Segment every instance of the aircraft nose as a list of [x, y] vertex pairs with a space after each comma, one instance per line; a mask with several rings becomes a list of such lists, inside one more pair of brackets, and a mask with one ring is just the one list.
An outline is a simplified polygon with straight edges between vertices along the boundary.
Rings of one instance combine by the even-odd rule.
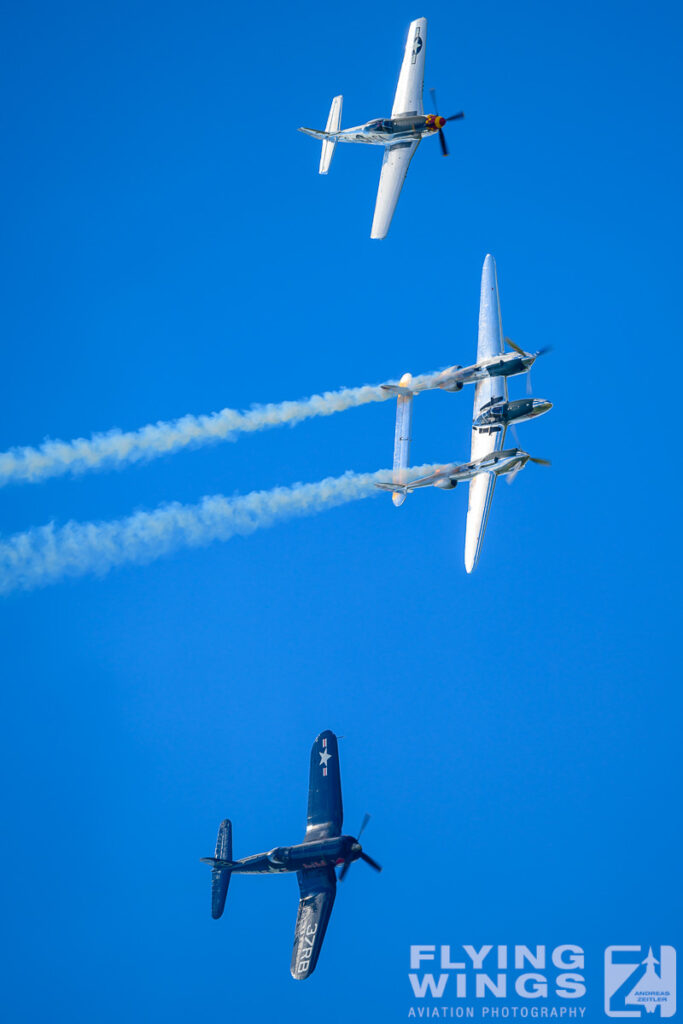
[[441, 116], [437, 116], [435, 119], [435, 124], [438, 129], [442, 129], [446, 122], [445, 118]]

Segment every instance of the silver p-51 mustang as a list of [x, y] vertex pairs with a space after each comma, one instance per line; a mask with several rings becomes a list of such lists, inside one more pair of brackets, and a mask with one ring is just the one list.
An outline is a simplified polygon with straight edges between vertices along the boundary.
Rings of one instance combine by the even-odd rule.
[[358, 126], [341, 130], [342, 95], [333, 98], [325, 131], [300, 127], [300, 131], [322, 141], [322, 151], [319, 169], [319, 174], [327, 174], [337, 142], [360, 143], [385, 146], [384, 156], [371, 234], [372, 239], [382, 239], [387, 235], [410, 162], [422, 138], [432, 135], [439, 135], [443, 155], [449, 154], [442, 128], [446, 123], [464, 117], [462, 111], [449, 117], [440, 116], [436, 110], [436, 96], [431, 90], [436, 113], [425, 115], [423, 105], [423, 89], [427, 19], [421, 18], [412, 22], [409, 29], [403, 61], [390, 118], [373, 120]]

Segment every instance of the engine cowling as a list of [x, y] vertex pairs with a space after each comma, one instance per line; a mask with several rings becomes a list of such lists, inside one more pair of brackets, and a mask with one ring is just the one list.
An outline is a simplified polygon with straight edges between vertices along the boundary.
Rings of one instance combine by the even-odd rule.
[[454, 489], [457, 485], [457, 481], [447, 477], [435, 482], [434, 486], [442, 489], [447, 490]]
[[[451, 392], [459, 392], [464, 386], [463, 382], [459, 381], [451, 381], [443, 385], [442, 384], [442, 389]], [[450, 372], [455, 372], [460, 370], [463, 366], [455, 365]]]

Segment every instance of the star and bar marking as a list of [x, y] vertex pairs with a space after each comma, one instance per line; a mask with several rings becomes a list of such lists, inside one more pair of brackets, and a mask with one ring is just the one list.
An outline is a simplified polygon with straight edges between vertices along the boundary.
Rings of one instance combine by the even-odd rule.
[[328, 771], [327, 767], [327, 763], [332, 756], [327, 750], [327, 739], [325, 736], [322, 740], [323, 751], [319, 751], [320, 760], [320, 764], [323, 768], [322, 776], [327, 776]]

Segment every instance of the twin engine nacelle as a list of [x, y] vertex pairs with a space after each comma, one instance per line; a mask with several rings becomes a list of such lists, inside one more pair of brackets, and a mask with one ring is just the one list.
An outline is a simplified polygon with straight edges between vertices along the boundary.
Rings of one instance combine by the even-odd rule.
[[[458, 392], [463, 389], [464, 385], [462, 381], [451, 381], [448, 380], [439, 386], [443, 390], [450, 392]], [[462, 366], [456, 365], [449, 370], [448, 373], [454, 373], [462, 369]]]
[[447, 477], [443, 479], [435, 482], [434, 486], [442, 489], [447, 490], [454, 489], [457, 485], [458, 481]]

